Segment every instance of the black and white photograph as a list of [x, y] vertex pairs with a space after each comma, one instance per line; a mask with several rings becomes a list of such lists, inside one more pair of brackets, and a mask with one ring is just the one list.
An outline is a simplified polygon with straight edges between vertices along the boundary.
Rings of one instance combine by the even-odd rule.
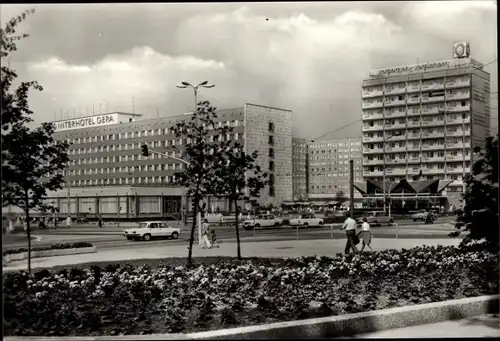
[[40, 3], [3, 2], [0, 7], [3, 340], [112, 340], [406, 338], [499, 337], [500, 229], [497, 0], [450, 1], [351, 1]]

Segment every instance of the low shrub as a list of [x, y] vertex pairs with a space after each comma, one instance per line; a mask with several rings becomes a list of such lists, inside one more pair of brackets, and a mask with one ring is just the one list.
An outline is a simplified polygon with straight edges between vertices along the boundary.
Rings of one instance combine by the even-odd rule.
[[89, 269], [65, 269], [56, 271], [42, 270], [30, 276], [25, 272], [7, 273], [3, 275], [4, 295], [4, 335], [30, 336], [110, 335], [149, 333], [189, 332], [335, 315], [498, 293], [498, 255], [482, 250], [480, 246], [473, 245], [466, 247], [419, 247], [403, 251], [390, 250], [332, 257], [304, 257], [264, 263], [223, 260], [213, 265], [188, 269], [182, 265], [144, 266], [136, 267], [128, 265], [93, 266]]
[[[78, 242], [74, 243], [62, 243], [54, 244], [50, 246], [46, 247], [35, 247], [30, 250], [34, 251], [38, 251], [57, 250], [67, 249], [78, 248], [92, 247], [93, 245], [89, 243], [83, 242]], [[25, 252], [29, 252], [27, 248], [15, 248], [17, 249], [12, 249], [4, 251], [2, 255], [16, 254]]]

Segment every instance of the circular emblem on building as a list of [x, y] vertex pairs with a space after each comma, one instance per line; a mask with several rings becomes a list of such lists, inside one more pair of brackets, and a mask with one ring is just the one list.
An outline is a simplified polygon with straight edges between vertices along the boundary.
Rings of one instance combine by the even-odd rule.
[[455, 53], [456, 53], [458, 57], [463, 57], [465, 54], [465, 49], [464, 44], [460, 43], [461, 44], [457, 44], [457, 46], [455, 48]]
[[457, 42], [455, 43], [454, 44], [454, 48], [453, 50], [454, 54], [454, 58], [468, 58], [470, 54], [470, 48], [468, 43], [466, 42]]

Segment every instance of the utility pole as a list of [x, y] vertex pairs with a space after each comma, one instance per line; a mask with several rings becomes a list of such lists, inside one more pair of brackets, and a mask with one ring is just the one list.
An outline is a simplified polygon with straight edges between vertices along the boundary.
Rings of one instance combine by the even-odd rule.
[[354, 218], [354, 184], [353, 186], [354, 178], [354, 162], [352, 159], [349, 161], [350, 169], [350, 214], [351, 218]]

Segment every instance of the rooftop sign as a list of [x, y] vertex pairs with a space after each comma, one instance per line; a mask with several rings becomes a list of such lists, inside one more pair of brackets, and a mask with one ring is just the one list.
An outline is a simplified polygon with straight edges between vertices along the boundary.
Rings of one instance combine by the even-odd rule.
[[448, 70], [446, 69], [464, 68], [471, 67], [482, 68], [482, 64], [470, 58], [465, 59], [457, 59], [424, 63], [422, 64], [413, 64], [383, 69], [376, 69], [370, 71], [370, 77], [378, 77], [394, 75], [400, 75], [418, 73], [429, 71]]
[[119, 123], [119, 113], [114, 113], [112, 114], [107, 114], [95, 116], [85, 117], [66, 120], [53, 122], [56, 132], [86, 128], [103, 126], [115, 124]]

